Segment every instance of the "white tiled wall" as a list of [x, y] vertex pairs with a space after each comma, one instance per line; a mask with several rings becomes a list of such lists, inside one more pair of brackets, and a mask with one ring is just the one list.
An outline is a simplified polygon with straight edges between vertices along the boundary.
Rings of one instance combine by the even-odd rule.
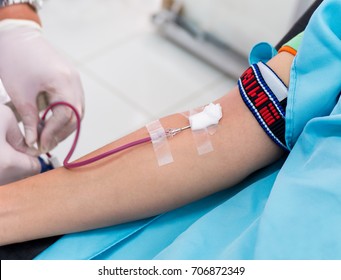
[[288, 0], [284, 1], [264, 0], [176, 0], [183, 3], [185, 16], [202, 29], [216, 36], [222, 41], [244, 55], [248, 55], [249, 51], [252, 46], [260, 41], [266, 41], [274, 45], [278, 43], [283, 36], [314, 1], [315, 0]]
[[[86, 108], [85, 117], [83, 121], [80, 139], [74, 158], [77, 158], [122, 136], [134, 130], [159, 117], [201, 105], [219, 97], [228, 91], [234, 84], [230, 79], [186, 52], [156, 34], [150, 20], [150, 15], [159, 9], [159, 0], [48, 0], [40, 13], [43, 23], [46, 37], [62, 52], [72, 60], [80, 71], [85, 92]], [[64, 158], [71, 144], [72, 136], [57, 147], [53, 152], [60, 160]]]

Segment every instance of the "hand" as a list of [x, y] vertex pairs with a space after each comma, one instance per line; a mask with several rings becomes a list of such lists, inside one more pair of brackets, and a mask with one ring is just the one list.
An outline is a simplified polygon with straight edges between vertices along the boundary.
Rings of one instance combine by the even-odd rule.
[[19, 128], [15, 117], [12, 111], [7, 106], [0, 104], [0, 148], [1, 152], [0, 161], [0, 185], [5, 184], [39, 173], [41, 168], [33, 149], [28, 147], [25, 143], [23, 136]]
[[43, 92], [47, 93], [49, 103], [60, 101], [64, 101], [70, 103], [78, 110], [80, 115], [83, 116], [84, 104], [83, 91], [79, 75], [75, 68], [44, 39], [41, 28], [38, 24], [33, 21], [25, 20], [4, 20], [0, 22], [0, 76], [5, 87], [24, 124], [25, 136], [27, 145], [31, 147], [38, 142], [41, 152], [44, 153], [55, 147], [60, 141], [64, 139], [75, 129], [76, 125], [75, 118], [71, 110], [62, 106], [55, 107], [52, 111], [52, 115], [47, 121], [40, 134], [38, 132], [39, 114], [36, 102], [38, 94]]

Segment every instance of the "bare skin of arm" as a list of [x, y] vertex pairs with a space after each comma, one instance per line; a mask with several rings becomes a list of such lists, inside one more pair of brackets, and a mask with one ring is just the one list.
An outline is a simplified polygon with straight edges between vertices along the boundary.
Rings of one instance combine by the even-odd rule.
[[11, 5], [0, 9], [0, 20], [9, 19], [14, 19], [31, 20], [41, 25], [40, 19], [34, 8], [27, 4], [14, 4], [16, 5]]
[[[72, 170], [61, 168], [1, 187], [0, 188], [0, 245], [24, 241], [48, 236], [80, 231], [122, 223], [155, 215], [170, 210], [234, 185], [253, 172], [277, 160], [283, 155], [283, 151], [267, 136], [243, 102], [237, 88], [233, 88], [228, 94], [216, 101], [223, 107], [223, 117], [215, 134], [211, 136], [214, 152], [199, 156], [190, 131], [186, 130], [168, 141], [175, 161], [165, 166], [159, 167], [151, 144], [144, 144], [88, 166]], [[277, 74], [288, 84], [290, 67], [293, 57], [287, 53], [280, 53], [268, 63]], [[143, 128], [88, 155], [90, 157], [134, 140], [148, 136], [147, 129]], [[160, 120], [164, 128], [188, 126], [188, 122], [181, 114], [166, 117]]]

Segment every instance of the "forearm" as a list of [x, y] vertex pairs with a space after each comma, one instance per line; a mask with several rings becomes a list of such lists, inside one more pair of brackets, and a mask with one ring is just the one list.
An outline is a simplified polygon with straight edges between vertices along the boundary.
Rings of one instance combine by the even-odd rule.
[[[85, 167], [73, 170], [59, 169], [0, 188], [0, 244], [16, 242], [25, 240], [106, 226], [151, 216], [170, 210], [236, 184], [254, 171], [267, 165], [278, 159], [283, 153], [281, 149], [271, 141], [258, 124], [241, 99], [237, 87], [218, 101], [223, 109], [223, 117], [215, 134], [210, 137], [214, 148], [213, 152], [202, 156], [198, 155], [191, 132], [187, 130], [168, 141], [175, 161], [168, 165], [159, 167], [151, 144], [145, 144]], [[270, 65], [287, 82], [292, 58], [283, 54], [275, 58]], [[146, 129], [141, 129], [89, 155], [91, 156], [137, 139], [148, 136]], [[173, 115], [160, 120], [164, 127], [181, 127], [188, 124], [186, 119], [180, 115]]]
[[13, 19], [30, 20], [34, 21], [37, 23], [41, 25], [41, 22], [39, 17], [37, 13], [34, 8], [27, 4], [15, 4], [17, 5], [13, 5], [6, 7], [0, 8], [0, 20], [9, 19]]

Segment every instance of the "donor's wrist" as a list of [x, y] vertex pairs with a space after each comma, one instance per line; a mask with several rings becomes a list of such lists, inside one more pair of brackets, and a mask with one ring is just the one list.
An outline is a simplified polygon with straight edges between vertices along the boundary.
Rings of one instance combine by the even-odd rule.
[[41, 26], [41, 22], [39, 17], [34, 7], [28, 4], [16, 4], [12, 5], [3, 7], [0, 8], [0, 20], [11, 19], [30, 20], [35, 22]]

